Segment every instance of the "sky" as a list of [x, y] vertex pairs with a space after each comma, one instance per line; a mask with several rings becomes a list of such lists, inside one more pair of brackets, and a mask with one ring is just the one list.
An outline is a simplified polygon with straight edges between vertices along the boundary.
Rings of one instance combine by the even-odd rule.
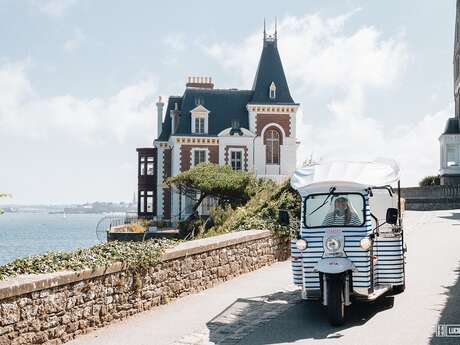
[[448, 117], [453, 116], [453, 86], [452, 65], [455, 13], [455, 0], [379, 0], [227, 1], [191, 1], [27, 0], [0, 0], [0, 191], [13, 194], [2, 203], [29, 204], [80, 203], [98, 201], [131, 201], [137, 184], [136, 147], [150, 146], [156, 134], [156, 102], [159, 96], [182, 95], [188, 75], [211, 76], [217, 88], [251, 89], [262, 47], [263, 19], [267, 18], [268, 31], [273, 30], [274, 18], [278, 20], [278, 45], [292, 96], [301, 106], [297, 120], [298, 164], [307, 159], [372, 159], [378, 157], [390, 157], [400, 162], [402, 186], [415, 186], [424, 176], [437, 174], [439, 167], [439, 138]]

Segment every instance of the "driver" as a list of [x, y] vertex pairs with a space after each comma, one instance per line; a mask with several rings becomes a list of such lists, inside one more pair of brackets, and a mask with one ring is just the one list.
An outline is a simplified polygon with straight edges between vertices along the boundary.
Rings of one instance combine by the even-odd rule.
[[355, 211], [350, 207], [348, 199], [343, 196], [341, 196], [334, 200], [334, 210], [326, 215], [322, 225], [325, 226], [360, 226], [362, 223]]

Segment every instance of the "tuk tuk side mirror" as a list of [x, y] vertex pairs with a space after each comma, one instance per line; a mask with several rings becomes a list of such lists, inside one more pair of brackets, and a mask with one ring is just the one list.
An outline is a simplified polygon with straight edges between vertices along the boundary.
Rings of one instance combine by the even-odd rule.
[[289, 225], [289, 214], [287, 210], [279, 210], [278, 216], [278, 220], [280, 224], [280, 225], [285, 226]]
[[386, 218], [386, 223], [394, 225], [397, 224], [398, 216], [398, 209], [394, 208], [389, 208], [387, 209]]

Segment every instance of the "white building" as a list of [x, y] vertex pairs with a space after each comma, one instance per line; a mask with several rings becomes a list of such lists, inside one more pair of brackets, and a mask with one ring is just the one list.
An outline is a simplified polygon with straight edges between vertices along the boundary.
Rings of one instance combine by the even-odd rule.
[[441, 184], [460, 184], [460, 108], [460, 23], [460, 18], [459, 14], [460, 8], [460, 1], [457, 0], [456, 11], [456, 20], [454, 46], [453, 66], [454, 84], [455, 112], [455, 117], [448, 119], [444, 133], [439, 137], [440, 145], [440, 168]]
[[[292, 100], [277, 47], [277, 32], [273, 35], [267, 35], [264, 31], [263, 48], [252, 89], [248, 90], [226, 89], [216, 89], [210, 77], [189, 77], [183, 96], [170, 96], [163, 119], [163, 104], [160, 99], [157, 105], [158, 126], [161, 130], [152, 148], [137, 148], [139, 173], [138, 212], [140, 217], [154, 217], [176, 220], [183, 219], [190, 213], [191, 201], [185, 197], [164, 186], [163, 182], [167, 177], [176, 175], [202, 162], [210, 162], [222, 165], [226, 164], [231, 165], [233, 169], [251, 171], [260, 176], [266, 176], [278, 180], [289, 177], [296, 169], [296, 152], [298, 144], [296, 137], [296, 115], [299, 105]], [[206, 213], [205, 206], [201, 211]]]

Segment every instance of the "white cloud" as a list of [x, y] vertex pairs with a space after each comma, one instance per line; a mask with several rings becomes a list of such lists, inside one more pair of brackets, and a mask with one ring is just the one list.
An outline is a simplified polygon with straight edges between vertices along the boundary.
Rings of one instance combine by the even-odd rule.
[[[283, 18], [278, 25], [279, 49], [292, 93], [296, 101], [300, 102], [303, 108], [297, 118], [297, 135], [302, 144], [298, 151], [299, 163], [313, 155], [315, 159], [326, 158], [367, 159], [381, 156], [392, 157], [401, 162], [403, 183], [415, 185], [422, 176], [437, 173], [439, 156], [438, 137], [448, 116], [448, 109], [423, 117], [416, 123], [407, 123], [400, 118], [398, 123], [393, 123], [382, 114], [368, 114], [369, 92], [373, 90], [383, 93], [397, 86], [412, 57], [408, 49], [404, 35], [387, 38], [373, 26], [364, 26], [352, 31], [347, 26], [348, 19], [354, 15], [355, 11], [338, 17], [324, 18], [318, 14]], [[260, 50], [262, 32], [255, 32], [239, 45], [221, 42], [206, 46], [201, 44], [202, 49], [226, 68], [240, 75], [242, 83], [251, 86], [259, 55], [254, 52]], [[382, 98], [381, 102], [391, 101]], [[393, 109], [398, 112], [396, 104]]]
[[79, 49], [82, 43], [86, 40], [86, 36], [84, 34], [81, 29], [77, 28], [78, 29], [75, 29], [71, 38], [67, 40], [64, 44], [64, 51], [68, 53], [72, 53]]
[[164, 37], [162, 41], [165, 45], [171, 49], [176, 52], [180, 52], [185, 50], [186, 49], [186, 45], [185, 36], [183, 33], [170, 33]]
[[42, 96], [28, 77], [31, 63], [26, 62], [4, 63], [0, 64], [0, 146], [0, 189], [11, 191], [14, 197], [10, 202], [17, 203], [63, 203], [103, 200], [131, 200], [137, 182], [136, 159], [136, 147], [150, 145], [156, 133], [156, 113], [154, 103], [156, 99], [156, 82], [152, 80], [144, 80], [122, 88], [111, 96], [86, 99], [64, 94], [53, 96]]
[[129, 135], [139, 135], [142, 128], [145, 137], [150, 139], [153, 135], [153, 105], [156, 88], [155, 83], [151, 80], [142, 81], [132, 85], [125, 87], [113, 96], [102, 98], [82, 99], [68, 95], [62, 95], [51, 97], [41, 97], [28, 78], [26, 72], [28, 64], [24, 63], [5, 63], [0, 65], [0, 91], [3, 95], [0, 99], [0, 137], [17, 136], [30, 139], [52, 141], [58, 137], [66, 137], [81, 143], [112, 142], [123, 143]]
[[47, 15], [54, 17], [59, 17], [63, 16], [66, 11], [77, 3], [77, 0], [33, 0], [32, 2], [34, 6], [38, 8], [41, 12]]

